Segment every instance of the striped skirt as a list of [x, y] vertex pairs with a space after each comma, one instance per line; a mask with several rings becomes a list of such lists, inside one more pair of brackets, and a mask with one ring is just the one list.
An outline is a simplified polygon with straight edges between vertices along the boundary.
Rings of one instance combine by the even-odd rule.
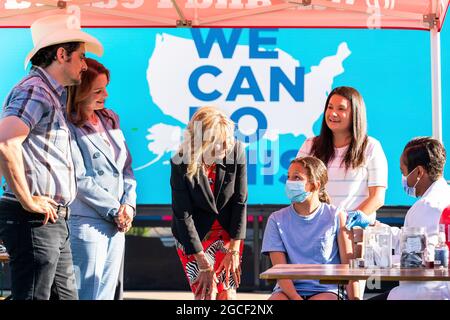
[[[230, 244], [230, 237], [227, 231], [221, 226], [217, 220], [216, 220], [207, 234], [202, 241], [202, 244], [205, 255], [210, 264], [214, 266], [214, 270], [217, 271], [226, 254], [226, 249], [228, 249]], [[197, 288], [197, 284], [193, 284], [199, 275], [199, 268], [194, 256], [185, 254], [182, 245], [177, 242], [177, 251], [188, 281], [192, 291], [195, 294]], [[226, 286], [225, 281], [225, 269], [220, 274], [216, 274], [219, 281], [217, 285], [218, 294], [229, 289], [236, 289], [236, 285], [232, 276], [229, 277], [229, 287]], [[244, 242], [241, 240], [240, 253], [240, 259], [242, 264], [242, 255]]]

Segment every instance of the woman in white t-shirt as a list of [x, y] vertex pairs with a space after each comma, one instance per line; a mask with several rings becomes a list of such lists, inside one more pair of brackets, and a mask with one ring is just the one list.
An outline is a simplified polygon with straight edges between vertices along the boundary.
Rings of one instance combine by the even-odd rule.
[[329, 180], [326, 188], [333, 205], [343, 207], [348, 211], [347, 228], [357, 226], [365, 228], [375, 219], [376, 210], [383, 206], [387, 184], [387, 161], [379, 141], [367, 135], [366, 108], [362, 97], [356, 89], [349, 87], [337, 87], [329, 95], [326, 102], [320, 135], [306, 140], [299, 151], [297, 157], [310, 155], [319, 158], [327, 165]]

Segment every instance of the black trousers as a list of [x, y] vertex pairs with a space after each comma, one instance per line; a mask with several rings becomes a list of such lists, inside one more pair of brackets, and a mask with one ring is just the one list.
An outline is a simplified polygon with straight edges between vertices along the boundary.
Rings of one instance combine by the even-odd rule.
[[77, 291], [69, 239], [69, 229], [65, 218], [59, 217], [55, 223], [50, 222], [43, 226], [43, 215], [26, 212], [18, 202], [0, 199], [0, 236], [10, 256], [11, 286], [12, 300], [47, 300], [51, 299], [66, 300], [78, 300]]

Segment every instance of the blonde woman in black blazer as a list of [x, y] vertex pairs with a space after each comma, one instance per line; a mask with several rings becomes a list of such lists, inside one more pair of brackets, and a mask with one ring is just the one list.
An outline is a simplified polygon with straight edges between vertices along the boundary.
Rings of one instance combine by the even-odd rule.
[[237, 142], [234, 137], [234, 123], [219, 109], [211, 107], [202, 107], [194, 114], [186, 129], [184, 142], [176, 156], [171, 159], [171, 178], [173, 219], [172, 231], [176, 240], [178, 253], [189, 283], [196, 299], [217, 299], [222, 300], [236, 298], [236, 289], [240, 283], [242, 252], [246, 229], [247, 175], [245, 150], [241, 143]]

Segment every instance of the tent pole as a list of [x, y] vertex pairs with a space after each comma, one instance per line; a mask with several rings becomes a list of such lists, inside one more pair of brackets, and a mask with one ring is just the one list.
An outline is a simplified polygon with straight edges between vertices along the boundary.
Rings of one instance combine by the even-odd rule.
[[436, 28], [431, 28], [430, 33], [431, 62], [432, 90], [432, 133], [434, 138], [442, 142], [443, 141], [442, 128], [442, 104], [441, 81], [441, 62], [440, 39], [440, 34]]

